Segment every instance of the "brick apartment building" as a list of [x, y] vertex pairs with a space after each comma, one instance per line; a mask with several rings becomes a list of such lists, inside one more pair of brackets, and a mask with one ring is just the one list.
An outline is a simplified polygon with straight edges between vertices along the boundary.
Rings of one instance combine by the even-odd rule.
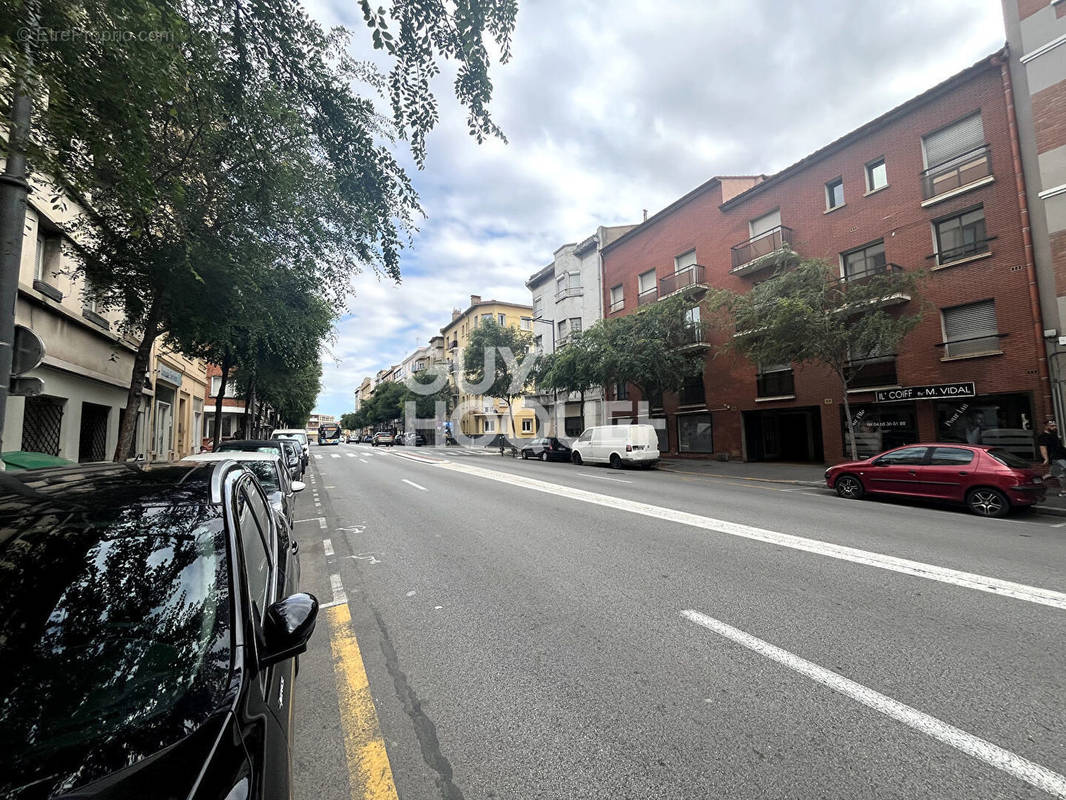
[[[1052, 410], [1033, 263], [1023, 229], [1016, 152], [1003, 53], [998, 52], [773, 176], [714, 177], [602, 250], [605, 315], [637, 313], [639, 307], [686, 286], [694, 299], [704, 286], [744, 290], [773, 273], [763, 257], [788, 244], [802, 257], [819, 258], [839, 267], [842, 280], [856, 280], [877, 269], [929, 270], [918, 297], [891, 298], [905, 314], [921, 308], [923, 319], [894, 353], [874, 354], [863, 373], [863, 385], [848, 395], [859, 424], [858, 447], [865, 455], [908, 442], [936, 440], [999, 443], [1028, 458], [1033, 456], [1033, 429]], [[843, 461], [847, 450], [839, 383], [825, 369], [798, 365], [756, 365], [719, 349], [734, 332], [710, 329], [696, 345], [706, 353], [704, 373], [675, 396], [648, 399], [652, 417], [666, 420], [660, 449], [684, 455], [728, 453], [732, 459], [829, 462]], [[876, 390], [959, 383], [953, 398], [876, 402]], [[707, 309], [694, 301], [693, 316], [707, 319]], [[631, 386], [620, 390], [633, 402], [641, 399]]]

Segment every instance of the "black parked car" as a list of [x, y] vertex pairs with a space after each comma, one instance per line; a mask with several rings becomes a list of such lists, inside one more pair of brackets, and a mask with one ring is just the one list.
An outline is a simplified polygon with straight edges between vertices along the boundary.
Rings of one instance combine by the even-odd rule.
[[87, 464], [0, 475], [0, 658], [6, 677], [0, 685], [0, 796], [12, 800], [43, 798], [193, 800], [291, 797], [291, 723], [295, 656], [304, 651], [315, 626], [318, 604], [313, 595], [298, 593], [299, 569], [297, 547], [250, 472], [230, 460], [214, 465]]
[[216, 452], [234, 451], [275, 453], [281, 457], [286, 464], [292, 467], [292, 462], [289, 455], [289, 446], [285, 443], [290, 440], [276, 439], [266, 439], [264, 440], [235, 440], [221, 441]]
[[521, 454], [523, 459], [535, 458], [544, 461], [564, 461], [569, 462], [571, 458], [571, 449], [565, 442], [555, 437], [533, 439], [522, 447]]

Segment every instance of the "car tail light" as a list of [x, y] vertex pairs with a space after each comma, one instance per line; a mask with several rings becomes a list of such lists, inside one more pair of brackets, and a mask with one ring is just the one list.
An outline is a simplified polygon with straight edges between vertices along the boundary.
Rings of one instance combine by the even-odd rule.
[[633, 448], [632, 445], [628, 444], [626, 446], [626, 452], [632, 452]]

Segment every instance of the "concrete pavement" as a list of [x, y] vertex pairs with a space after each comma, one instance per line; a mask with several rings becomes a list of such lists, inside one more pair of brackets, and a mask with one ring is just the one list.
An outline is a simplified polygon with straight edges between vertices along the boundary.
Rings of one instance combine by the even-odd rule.
[[[895, 503], [849, 503], [815, 487], [776, 485], [664, 472], [621, 472], [420, 448], [386, 450], [354, 446], [315, 448], [312, 474], [320, 503], [300, 527], [306, 586], [331, 598], [333, 574], [343, 585], [399, 797], [1041, 797], [1040, 768], [1054, 775], [1064, 770], [1063, 607], [1014, 598], [946, 579], [958, 571], [1048, 591], [1052, 602], [1066, 587], [1062, 569], [1066, 547], [1059, 520], [1038, 514], [1003, 521], [978, 519], [961, 512]], [[329, 643], [319, 630], [298, 679], [297, 797], [360, 797], [336, 744], [344, 730]], [[966, 739], [937, 738], [792, 668], [681, 613], [700, 614], [985, 741], [1008, 754], [996, 767], [966, 751]], [[937, 570], [891, 569], [877, 559], [916, 561]], [[837, 549], [846, 546], [871, 555], [870, 563], [843, 558]], [[757, 541], [742, 534], [755, 527], [780, 537]]]

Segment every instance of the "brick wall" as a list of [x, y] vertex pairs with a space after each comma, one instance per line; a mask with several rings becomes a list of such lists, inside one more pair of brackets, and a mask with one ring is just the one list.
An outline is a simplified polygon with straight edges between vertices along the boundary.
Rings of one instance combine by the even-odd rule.
[[1042, 153], [1066, 144], [1066, 82], [1065, 80], [1032, 95], [1033, 124], [1035, 132], [1038, 153]]
[[[731, 274], [730, 246], [749, 239], [748, 221], [779, 208], [782, 224], [794, 230], [794, 249], [803, 257], [824, 258], [836, 267], [840, 253], [883, 238], [887, 260], [910, 270], [927, 270], [934, 265], [931, 220], [983, 203], [992, 256], [929, 272], [921, 293], [902, 308], [907, 314], [924, 307], [924, 318], [906, 340], [896, 363], [902, 386], [975, 380], [979, 395], [1012, 392], [1032, 393], [1034, 416], [1047, 414], [1046, 389], [1037, 375], [1042, 350], [1035, 338], [1005, 99], [999, 67], [990, 65], [958, 87], [809, 165], [774, 186], [774, 179], [720, 208], [720, 188], [712, 186], [670, 214], [646, 224], [603, 253], [605, 309], [610, 287], [623, 283], [626, 314], [636, 311], [637, 274], [654, 267], [659, 279], [673, 272], [673, 257], [694, 248], [711, 284], [743, 292], [767, 273], [744, 277]], [[828, 461], [841, 461], [840, 390], [833, 377], [815, 366], [795, 368], [796, 400], [756, 404], [755, 367], [736, 355], [708, 355], [705, 376], [709, 409], [732, 408], [714, 414], [716, 448], [739, 456], [742, 450], [741, 410], [808, 407], [818, 409], [822, 423], [824, 454]], [[922, 208], [923, 136], [980, 109], [995, 182], [928, 208]], [[940, 308], [995, 298], [1003, 355], [944, 362]], [[888, 187], [866, 195], [865, 165], [882, 156], [887, 163]], [[842, 175], [846, 204], [827, 214], [824, 184]], [[935, 436], [932, 412], [926, 408], [920, 421], [923, 437]], [[711, 334], [718, 347], [728, 341], [733, 331]], [[853, 396], [853, 402], [873, 402], [872, 392]], [[675, 430], [671, 421], [670, 447], [676, 449]], [[670, 416], [677, 406], [666, 398], [666, 410]]]

